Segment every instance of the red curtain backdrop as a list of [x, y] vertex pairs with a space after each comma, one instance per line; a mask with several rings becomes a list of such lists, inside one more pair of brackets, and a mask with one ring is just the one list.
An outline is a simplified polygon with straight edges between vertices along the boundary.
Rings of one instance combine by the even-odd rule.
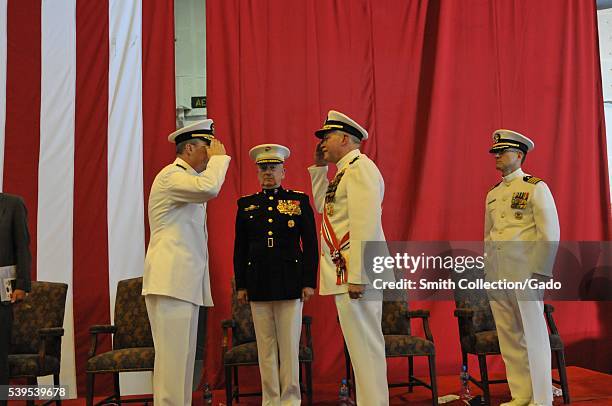
[[[362, 149], [378, 164], [386, 183], [383, 223], [388, 240], [480, 240], [483, 236], [484, 198], [489, 188], [500, 180], [488, 152], [493, 129], [512, 128], [533, 138], [537, 149], [527, 157], [524, 170], [547, 181], [555, 197], [559, 213], [563, 240], [609, 240], [611, 223], [595, 5], [593, 1], [534, 1], [320, 0], [207, 0], [207, 72], [208, 114], [233, 158], [222, 194], [208, 206], [214, 308], [209, 314], [208, 381], [220, 383], [220, 320], [229, 317], [232, 268], [233, 225], [237, 197], [258, 191], [254, 164], [247, 158], [250, 147], [265, 142], [283, 143], [292, 149], [284, 186], [311, 193], [306, 167], [311, 164], [316, 141], [312, 132], [320, 126], [329, 108], [346, 112], [369, 129], [370, 137]], [[565, 342], [570, 364], [612, 370], [610, 306], [588, 302], [557, 303], [556, 317]], [[314, 316], [315, 382], [337, 382], [342, 376], [342, 343], [332, 297], [316, 297], [305, 306], [305, 313]], [[438, 372], [442, 374], [459, 373], [460, 353], [452, 302], [412, 303], [412, 307], [430, 308], [433, 333], [436, 340]], [[406, 368], [390, 361], [390, 379], [399, 376]]]

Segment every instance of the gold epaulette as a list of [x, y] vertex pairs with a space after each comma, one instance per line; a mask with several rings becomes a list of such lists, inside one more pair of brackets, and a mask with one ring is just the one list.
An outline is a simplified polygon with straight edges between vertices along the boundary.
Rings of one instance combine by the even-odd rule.
[[526, 182], [534, 185], [542, 181], [542, 179], [540, 178], [534, 177], [530, 175], [528, 175], [523, 177], [523, 180]]
[[259, 194], [259, 192], [257, 193], [251, 194], [247, 194], [240, 197], [240, 199], [254, 196], [258, 194]]

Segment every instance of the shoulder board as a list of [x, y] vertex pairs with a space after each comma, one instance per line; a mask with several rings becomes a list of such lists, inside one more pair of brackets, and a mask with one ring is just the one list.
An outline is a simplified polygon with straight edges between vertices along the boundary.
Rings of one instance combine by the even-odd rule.
[[540, 178], [534, 177], [530, 175], [528, 175], [523, 177], [523, 181], [528, 182], [526, 183], [534, 184], [534, 185], [542, 181], [542, 179]]
[[239, 200], [245, 199], [256, 196], [260, 193], [253, 193], [255, 194], [250, 194], [244, 195], [239, 198]]
[[490, 191], [494, 189], [502, 183], [502, 181], [499, 182], [490, 188], [489, 191]]
[[176, 166], [183, 169], [183, 170], [187, 170], [187, 168], [182, 165], [177, 163]]

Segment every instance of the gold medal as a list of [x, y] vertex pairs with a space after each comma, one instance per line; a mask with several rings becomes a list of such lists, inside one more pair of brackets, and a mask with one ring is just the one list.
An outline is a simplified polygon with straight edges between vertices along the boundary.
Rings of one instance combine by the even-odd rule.
[[527, 206], [527, 204], [529, 196], [529, 192], [516, 192], [512, 194], [511, 208], [514, 209], [525, 209]]
[[301, 209], [299, 200], [278, 200], [277, 210], [282, 214], [286, 214], [290, 216], [297, 215], [301, 215]]
[[293, 228], [295, 225], [295, 224], [294, 220], [289, 220], [288, 222], [288, 226], [289, 228]]
[[333, 205], [332, 203], [327, 203], [325, 208], [328, 216], [332, 216], [334, 212]]

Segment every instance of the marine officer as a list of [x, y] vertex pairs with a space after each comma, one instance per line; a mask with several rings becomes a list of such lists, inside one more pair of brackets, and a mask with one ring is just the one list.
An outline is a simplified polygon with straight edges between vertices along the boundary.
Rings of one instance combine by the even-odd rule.
[[318, 263], [318, 250], [314, 216], [307, 195], [301, 192], [285, 189], [280, 185], [285, 176], [284, 163], [291, 153], [287, 147], [276, 144], [264, 144], [253, 147], [248, 153], [257, 165], [257, 175], [262, 191], [238, 199], [235, 234], [234, 269], [237, 293], [239, 303], [250, 303], [256, 335], [262, 390], [262, 406], [301, 405], [298, 357], [303, 303], [313, 295], [316, 284], [316, 275]]

